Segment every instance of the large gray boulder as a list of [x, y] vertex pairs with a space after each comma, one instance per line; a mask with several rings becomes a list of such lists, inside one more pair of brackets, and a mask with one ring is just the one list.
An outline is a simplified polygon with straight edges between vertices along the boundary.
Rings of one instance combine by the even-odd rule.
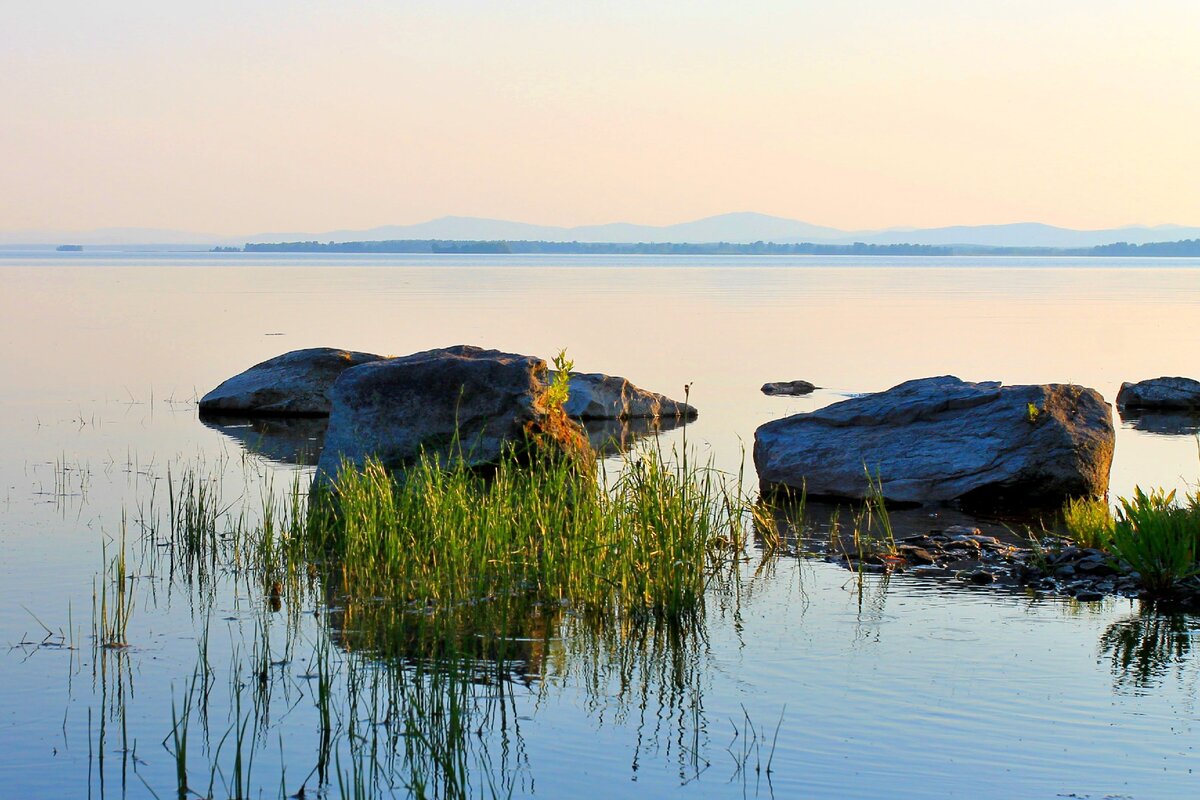
[[1135, 383], [1127, 382], [1123, 383], [1117, 396], [1117, 406], [1125, 408], [1166, 409], [1193, 409], [1200, 410], [1200, 381], [1184, 377], [1160, 377]]
[[228, 379], [200, 399], [199, 409], [202, 414], [233, 413], [244, 415], [261, 415], [328, 416], [331, 409], [328, 393], [334, 382], [348, 369], [383, 359], [380, 355], [330, 348], [311, 348], [289, 352], [260, 363]]
[[770, 422], [757, 429], [753, 457], [764, 492], [805, 489], [812, 497], [863, 498], [868, 490], [865, 469], [880, 477], [885, 500], [908, 504], [942, 504], [957, 501], [969, 506], [1040, 506], [1061, 503], [1066, 497], [1103, 494], [1107, 489], [1115, 436], [1109, 407], [1095, 390], [1063, 384], [1003, 386], [999, 382], [970, 383], [948, 376], [912, 380], [882, 392], [849, 399], [818, 410]]
[[[624, 378], [597, 373], [571, 373], [569, 385], [569, 398], [564, 405], [564, 410], [569, 416], [581, 419], [607, 419], [622, 420], [643, 418], [648, 419], [670, 418], [690, 420], [697, 416], [697, 409], [687, 404], [673, 400], [663, 395], [641, 389]], [[552, 380], [555, 373], [549, 373]]]
[[317, 470], [325, 476], [335, 476], [344, 461], [359, 467], [372, 455], [389, 468], [399, 468], [411, 463], [423, 452], [445, 463], [460, 456], [471, 465], [495, 463], [507, 447], [544, 443], [566, 451], [587, 446], [582, 427], [544, 405], [547, 369], [543, 359], [465, 345], [459, 345], [361, 365], [343, 373], [331, 389], [332, 412]]

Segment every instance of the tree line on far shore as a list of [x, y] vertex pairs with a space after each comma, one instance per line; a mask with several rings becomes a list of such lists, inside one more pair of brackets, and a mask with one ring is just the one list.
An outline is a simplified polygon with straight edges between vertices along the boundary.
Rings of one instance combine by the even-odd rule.
[[[347, 242], [318, 242], [246, 243], [243, 252], [293, 253], [434, 254], [574, 254], [597, 255], [792, 255], [943, 256], [966, 255], [1134, 257], [1200, 257], [1200, 239], [1140, 244], [1122, 242], [1085, 248], [1020, 247], [994, 247], [963, 245], [940, 246], [911, 244], [874, 244], [858, 242], [850, 244], [781, 243], [759, 241], [751, 243], [595, 243], [589, 242], [509, 241], [415, 239]], [[237, 249], [224, 247], [213, 250], [225, 252]]]

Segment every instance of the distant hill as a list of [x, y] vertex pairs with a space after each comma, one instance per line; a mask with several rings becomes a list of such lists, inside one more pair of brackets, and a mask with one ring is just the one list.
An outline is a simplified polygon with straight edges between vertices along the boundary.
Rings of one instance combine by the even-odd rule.
[[403, 240], [527, 241], [631, 243], [751, 243], [760, 241], [784, 244], [812, 243], [823, 244], [914, 244], [940, 246], [969, 245], [992, 247], [1037, 247], [1076, 248], [1123, 242], [1134, 244], [1200, 237], [1200, 229], [1170, 225], [1153, 227], [1140, 226], [1090, 231], [1068, 229], [1037, 223], [1031, 223], [874, 231], [847, 231], [774, 216], [747, 212], [725, 214], [673, 225], [652, 226], [623, 223], [570, 227], [557, 227], [469, 217], [445, 217], [414, 225], [381, 227], [363, 230], [339, 230], [316, 234], [292, 233], [268, 233], [247, 237], [246, 241], [267, 242], [314, 240], [328, 242]]
[[656, 226], [625, 223], [563, 227], [473, 217], [449, 216], [411, 225], [391, 225], [365, 229], [347, 229], [318, 232], [267, 232], [244, 236], [217, 235], [174, 230], [114, 228], [86, 232], [70, 231], [0, 231], [0, 245], [25, 244], [55, 245], [68, 242], [89, 245], [163, 244], [187, 249], [254, 242], [347, 242], [415, 240], [462, 241], [530, 241], [600, 243], [675, 243], [679, 244], [772, 242], [780, 244], [905, 244], [941, 246], [1082, 248], [1123, 242], [1137, 245], [1149, 243], [1200, 238], [1200, 228], [1169, 225], [1152, 227], [1138, 226], [1099, 230], [1075, 230], [1032, 222], [994, 225], [864, 231], [846, 231], [792, 219], [742, 211], [672, 225]]
[[403, 240], [538, 241], [628, 243], [702, 243], [722, 241], [744, 243], [759, 241], [791, 242], [834, 241], [849, 236], [848, 232], [795, 220], [748, 212], [721, 215], [673, 225], [655, 226], [621, 223], [568, 227], [544, 226], [518, 222], [470, 217], [445, 217], [413, 225], [379, 227], [362, 230], [337, 230], [316, 234], [267, 232], [246, 238], [250, 241], [285, 241], [312, 240], [329, 242]]

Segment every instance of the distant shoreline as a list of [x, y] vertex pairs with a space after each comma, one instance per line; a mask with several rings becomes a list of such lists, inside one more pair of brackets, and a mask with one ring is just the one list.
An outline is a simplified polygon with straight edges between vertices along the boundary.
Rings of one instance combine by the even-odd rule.
[[[464, 255], [469, 254], [571, 254], [594, 255], [808, 255], [899, 256], [939, 257], [972, 255], [987, 256], [1084, 257], [1200, 257], [1200, 239], [1140, 244], [1122, 242], [1083, 248], [1071, 248], [958, 245], [879, 244], [859, 243], [840, 245], [810, 243], [784, 244], [769, 242], [739, 243], [609, 243], [488, 240], [452, 240], [415, 239], [379, 241], [247, 243], [240, 251], [251, 253], [432, 254]], [[238, 248], [217, 247], [212, 252], [238, 252]]]

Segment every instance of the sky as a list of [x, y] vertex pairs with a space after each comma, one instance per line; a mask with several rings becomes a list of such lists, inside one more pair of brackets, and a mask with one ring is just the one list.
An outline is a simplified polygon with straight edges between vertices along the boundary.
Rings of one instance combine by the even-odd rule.
[[151, 227], [233, 235], [415, 223], [445, 215], [471, 215], [558, 225], [628, 222], [666, 224], [732, 211], [755, 211], [847, 229], [1039, 221], [1078, 229], [1166, 223], [1200, 225], [1200, 90], [1200, 4], [1192, 0], [953, 0], [780, 0], [587, 0], [532, 2], [246, 0], [197, 4], [141, 0], [4, 2], [0, 14], [0, 230], [87, 230], [106, 227]]

